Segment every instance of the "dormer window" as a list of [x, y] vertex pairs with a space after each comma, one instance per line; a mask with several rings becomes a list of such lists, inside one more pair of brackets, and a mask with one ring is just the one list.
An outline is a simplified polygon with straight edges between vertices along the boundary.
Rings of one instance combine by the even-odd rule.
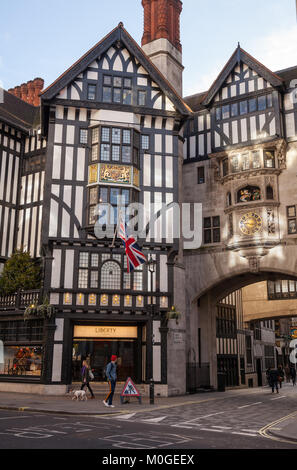
[[132, 101], [132, 79], [127, 77], [120, 77], [116, 76], [104, 75], [103, 80], [103, 89], [102, 98], [103, 102], [109, 103], [113, 102], [116, 103], [120, 103], [124, 104], [131, 105]]
[[138, 105], [141, 106], [145, 106], [146, 104], [147, 96], [147, 92], [145, 91], [138, 91]]
[[95, 100], [96, 98], [96, 85], [89, 84], [88, 87], [88, 96], [87, 94], [88, 100]]

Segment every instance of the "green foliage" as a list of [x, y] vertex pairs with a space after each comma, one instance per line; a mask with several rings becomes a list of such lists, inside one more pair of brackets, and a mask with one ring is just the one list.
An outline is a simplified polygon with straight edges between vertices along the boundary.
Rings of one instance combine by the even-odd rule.
[[179, 311], [177, 311], [175, 306], [172, 306], [170, 311], [167, 312], [167, 320], [174, 319], [176, 320], [176, 324], [180, 323], [179, 322], [180, 315], [181, 315]]
[[0, 294], [5, 295], [14, 293], [20, 290], [32, 290], [39, 289], [41, 285], [41, 271], [40, 266], [35, 263], [28, 252], [23, 252], [22, 250], [18, 250], [5, 262], [4, 269], [0, 278]]
[[55, 315], [56, 311], [55, 307], [49, 304], [48, 298], [46, 297], [41, 305], [31, 305], [27, 307], [24, 313], [24, 319], [25, 321], [33, 319], [44, 319], [53, 317]]

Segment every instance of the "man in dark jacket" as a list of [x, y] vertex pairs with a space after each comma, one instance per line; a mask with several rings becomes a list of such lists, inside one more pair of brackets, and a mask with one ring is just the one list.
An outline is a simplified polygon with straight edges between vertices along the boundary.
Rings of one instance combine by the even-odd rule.
[[105, 406], [109, 407], [113, 407], [112, 402], [116, 385], [117, 375], [117, 358], [116, 354], [111, 356], [111, 361], [106, 367], [106, 375], [109, 385], [110, 389], [108, 394], [104, 401], [103, 402]]
[[276, 389], [277, 393], [279, 393], [278, 387], [279, 381], [279, 371], [276, 369], [271, 369], [269, 372], [269, 383], [272, 389], [272, 393], [274, 393], [274, 389]]

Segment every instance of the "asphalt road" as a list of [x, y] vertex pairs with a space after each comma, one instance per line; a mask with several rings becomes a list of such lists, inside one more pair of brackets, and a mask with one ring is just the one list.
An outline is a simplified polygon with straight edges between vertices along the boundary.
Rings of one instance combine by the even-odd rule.
[[65, 416], [50, 414], [7, 411], [0, 411], [0, 449], [104, 449], [112, 451], [121, 451], [187, 449], [230, 449], [292, 449], [297, 450], [297, 444], [272, 440], [261, 435], [258, 431], [265, 426], [297, 410], [297, 387], [285, 386], [279, 395], [272, 395], [270, 389], [256, 389], [252, 392], [243, 390], [235, 396], [223, 398], [201, 397], [200, 403], [173, 406], [169, 405], [148, 411], [107, 416]]

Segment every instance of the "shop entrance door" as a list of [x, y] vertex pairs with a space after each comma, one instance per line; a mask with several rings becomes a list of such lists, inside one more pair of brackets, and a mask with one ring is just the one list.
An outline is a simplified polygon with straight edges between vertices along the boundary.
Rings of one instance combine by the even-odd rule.
[[72, 381], [80, 381], [81, 377], [80, 373], [82, 360], [88, 359], [90, 366], [93, 371], [95, 377], [94, 382], [100, 382], [104, 381], [103, 374], [104, 367], [110, 362], [111, 355], [118, 355], [118, 364], [117, 373], [118, 381], [124, 381], [130, 376], [136, 383], [140, 381], [137, 372], [139, 370], [138, 365], [141, 355], [137, 353], [137, 341], [128, 339], [88, 339], [86, 340], [74, 340], [73, 347], [73, 362]]

